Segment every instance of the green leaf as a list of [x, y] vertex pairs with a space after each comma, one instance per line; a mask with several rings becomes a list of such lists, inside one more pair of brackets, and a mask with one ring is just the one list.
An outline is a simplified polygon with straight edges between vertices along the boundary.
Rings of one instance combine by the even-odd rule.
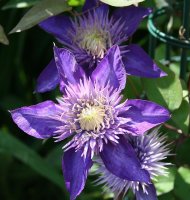
[[20, 32], [28, 29], [36, 25], [42, 21], [52, 16], [62, 13], [62, 12], [71, 10], [71, 8], [67, 3], [65, 0], [44, 0], [38, 3], [27, 12], [16, 26], [10, 33]]
[[134, 98], [132, 99], [136, 98], [140, 98], [143, 92], [142, 84], [140, 78], [138, 77], [132, 76], [128, 76], [127, 79], [127, 84], [124, 90], [123, 91], [124, 98], [126, 99], [130, 98], [128, 99]]
[[29, 7], [34, 5], [41, 0], [9, 0], [8, 3], [5, 4], [2, 8], [2, 10], [4, 10], [12, 8], [24, 8]]
[[119, 7], [130, 6], [130, 5], [139, 3], [145, 1], [143, 0], [99, 0], [102, 1], [104, 3], [105, 3], [112, 6]]
[[176, 199], [172, 192], [170, 192], [165, 194], [164, 194], [158, 197], [159, 200], [176, 200]]
[[7, 45], [9, 45], [9, 41], [6, 35], [5, 34], [3, 27], [0, 25], [0, 43]]
[[0, 153], [5, 153], [13, 156], [32, 168], [34, 170], [41, 175], [51, 181], [55, 184], [62, 189], [64, 189], [63, 177], [62, 176], [58, 171], [42, 158], [34, 151], [6, 131], [2, 130], [0, 130]]
[[190, 114], [190, 110], [189, 97], [189, 93], [187, 89], [186, 83], [185, 82], [181, 80], [181, 82], [183, 90], [183, 99], [182, 103], [179, 108], [172, 113], [172, 118], [171, 118], [175, 124], [178, 128], [179, 129], [180, 129], [185, 133], [187, 134], [189, 131]]
[[164, 77], [155, 79], [147, 79], [143, 78], [142, 81], [144, 88], [149, 99], [157, 103], [166, 107], [172, 111], [173, 111], [179, 108], [182, 102], [183, 94], [182, 88], [180, 80], [175, 74], [175, 73], [168, 68], [159, 63], [157, 63], [161, 69], [167, 73], [169, 75]]
[[172, 114], [172, 119], [175, 123], [184, 133], [188, 133], [189, 125], [189, 121], [190, 107], [189, 102], [185, 100], [183, 100], [181, 106], [180, 105], [179, 109], [175, 110]]
[[189, 138], [184, 141], [182, 139], [181, 143], [177, 146], [176, 155], [176, 161], [178, 165], [189, 165], [190, 167], [190, 158], [189, 153], [186, 152], [190, 152], [190, 138]]
[[178, 173], [176, 174], [175, 185], [174, 191], [175, 195], [180, 199], [178, 200], [186, 200], [190, 195], [190, 169], [185, 167], [181, 167], [178, 169]]
[[63, 148], [62, 150], [63, 145], [62, 144], [58, 144], [46, 157], [46, 161], [50, 163], [56, 168], [59, 170], [61, 169], [60, 160], [61, 157], [62, 159], [63, 152]]
[[173, 190], [174, 186], [174, 182], [175, 178], [176, 170], [175, 168], [169, 168], [168, 171], [168, 176], [160, 176], [156, 177], [157, 181], [155, 181], [155, 184], [154, 182], [157, 192], [158, 196], [159, 195], [167, 193]]
[[156, 4], [157, 7], [160, 8], [165, 7], [172, 6], [173, 3], [174, 5], [175, 1], [176, 0], [154, 0]]
[[186, 183], [189, 184], [189, 188], [190, 186], [190, 169], [186, 167], [180, 167], [178, 170], [179, 173]]

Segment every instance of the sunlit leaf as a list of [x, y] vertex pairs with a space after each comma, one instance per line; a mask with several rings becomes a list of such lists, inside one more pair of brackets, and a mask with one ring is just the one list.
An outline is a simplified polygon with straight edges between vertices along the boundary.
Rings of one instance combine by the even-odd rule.
[[[178, 170], [179, 173], [187, 184], [190, 184], [190, 169], [186, 167], [180, 167]], [[190, 185], [189, 186], [190, 188]]]
[[12, 8], [24, 8], [29, 7], [34, 5], [41, 0], [10, 0], [1, 8], [4, 10]]
[[112, 6], [119, 7], [130, 6], [130, 5], [139, 3], [145, 0], [99, 0], [102, 1], [104, 3], [105, 3]]
[[183, 92], [180, 80], [174, 73], [173, 71], [159, 63], [158, 62], [159, 67], [169, 75], [161, 78], [153, 79], [142, 79], [142, 82], [144, 86], [144, 88], [149, 99], [168, 108], [172, 111], [178, 109], [180, 106], [182, 102], [183, 96]]
[[[51, 165], [46, 161], [42, 158], [34, 151], [6, 131], [0, 130], [0, 153], [3, 153], [8, 154], [13, 156], [32, 168], [34, 170], [41, 175], [51, 181], [62, 189], [64, 188], [63, 178], [61, 174]], [[61, 166], [61, 161], [60, 164]]]
[[181, 82], [183, 90], [183, 99], [181, 104], [179, 108], [173, 112], [172, 113], [172, 119], [178, 129], [181, 129], [184, 133], [188, 133], [189, 131], [190, 114], [190, 109], [189, 98], [189, 94], [185, 81], [181, 80]]
[[16, 26], [10, 33], [19, 32], [30, 28], [36, 25], [49, 17], [56, 15], [65, 11], [67, 11], [71, 10], [71, 8], [67, 3], [65, 0], [44, 0], [38, 3], [27, 12]]
[[172, 189], [173, 191], [174, 186], [174, 182], [175, 178], [176, 170], [175, 168], [169, 168], [168, 171], [168, 176], [160, 176], [156, 177], [157, 181], [155, 181], [155, 184], [154, 182], [157, 192], [158, 195], [164, 194], [170, 192]]
[[159, 8], [171, 6], [174, 2], [175, 4], [175, 0], [154, 0], [156, 4], [157, 7]]
[[9, 41], [6, 35], [5, 34], [3, 27], [0, 25], [0, 43], [7, 45], [9, 44]]

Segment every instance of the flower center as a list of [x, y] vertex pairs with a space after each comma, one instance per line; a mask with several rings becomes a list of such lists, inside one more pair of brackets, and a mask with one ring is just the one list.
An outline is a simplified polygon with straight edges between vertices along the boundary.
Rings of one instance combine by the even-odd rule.
[[96, 131], [95, 130], [99, 131], [101, 127], [101, 126], [104, 122], [105, 112], [104, 108], [100, 106], [90, 106], [90, 105], [88, 106], [82, 110], [82, 111], [79, 115], [79, 121], [81, 129], [88, 131], [92, 130]]
[[106, 39], [104, 35], [99, 31], [94, 29], [95, 30], [84, 30], [82, 35], [81, 36], [81, 40], [79, 42], [79, 46], [84, 49], [94, 57], [103, 58], [107, 47], [106, 45], [107, 45]]

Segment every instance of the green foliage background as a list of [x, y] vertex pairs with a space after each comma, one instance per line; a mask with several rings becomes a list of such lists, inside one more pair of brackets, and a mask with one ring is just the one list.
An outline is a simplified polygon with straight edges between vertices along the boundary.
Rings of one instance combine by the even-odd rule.
[[[37, 140], [24, 134], [12, 121], [8, 110], [27, 105], [35, 104], [47, 99], [54, 99], [59, 94], [58, 90], [43, 94], [37, 94], [33, 93], [38, 75], [50, 60], [53, 55], [52, 48], [55, 39], [36, 26], [29, 30], [14, 34], [8, 35], [9, 45], [0, 44], [0, 200], [40, 200], [44, 199], [49, 200], [65, 200], [69, 199], [68, 194], [65, 189], [61, 169], [62, 143], [56, 144], [51, 140], [43, 141]], [[162, 69], [168, 73], [168, 77], [157, 79], [142, 79], [135, 77], [129, 77], [128, 82], [123, 95], [127, 98], [147, 98], [166, 107], [171, 111], [172, 117], [168, 124], [162, 127], [162, 133], [168, 135], [168, 143], [172, 142], [171, 147], [172, 156], [166, 161], [174, 164], [169, 167], [169, 173], [168, 177], [158, 177], [158, 182], [155, 183], [160, 200], [186, 200], [190, 199], [190, 157], [189, 110], [189, 93], [187, 83], [179, 79], [179, 62], [171, 62], [169, 67], [159, 64]], [[0, 0], [0, 23], [4, 28], [5, 33], [10, 32], [18, 23], [30, 7], [36, 4], [39, 0]], [[81, 200], [91, 200], [112, 199], [112, 194], [102, 194], [102, 190], [100, 186], [96, 186], [93, 182], [96, 177], [89, 176], [85, 189], [78, 199]], [[132, 42], [139, 44], [147, 51], [149, 34], [147, 30], [145, 19], [132, 39]], [[160, 41], [156, 46], [156, 60], [159, 61], [163, 59], [165, 55], [164, 51], [165, 47]], [[75, 10], [80, 11], [84, 1], [75, 0], [71, 0], [70, 4]], [[173, 34], [177, 32], [181, 22], [178, 15], [173, 28]], [[155, 1], [147, 0], [143, 5], [156, 8]], [[180, 55], [180, 49], [172, 49], [172, 55], [176, 56]], [[161, 20], [160, 25], [165, 27], [167, 24], [167, 18]], [[169, 1], [163, 1], [156, 0], [157, 5], [163, 5]], [[134, 199], [129, 195], [125, 199]]]

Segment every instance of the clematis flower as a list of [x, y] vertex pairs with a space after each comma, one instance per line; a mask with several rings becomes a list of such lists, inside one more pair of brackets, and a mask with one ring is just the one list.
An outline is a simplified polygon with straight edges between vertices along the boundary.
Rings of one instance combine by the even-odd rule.
[[[144, 51], [144, 50], [135, 44], [123, 45], [133, 34], [144, 17], [150, 14], [151, 10], [147, 8], [131, 6], [117, 9], [112, 13], [110, 13], [108, 5], [102, 4], [97, 0], [87, 0], [83, 8], [83, 13], [73, 18], [63, 14], [51, 17], [41, 23], [40, 22], [40, 27], [49, 33], [55, 36], [55, 38], [75, 55], [77, 61], [83, 68], [86, 73], [89, 77], [94, 69], [107, 53], [108, 50], [114, 45], [119, 45], [123, 64], [127, 74], [143, 77], [156, 78], [161, 77], [166, 75], [153, 61]], [[53, 90], [59, 83], [58, 73], [54, 59], [49, 64], [42, 72], [37, 81], [36, 92], [43, 92]]]
[[[11, 111], [12, 118], [19, 128], [29, 135], [41, 139], [53, 137], [58, 142], [70, 137], [70, 139], [63, 148], [65, 152], [63, 158], [62, 165], [66, 186], [71, 195], [70, 199], [74, 200], [83, 190], [89, 169], [92, 165], [92, 159], [95, 154], [100, 156], [109, 170], [118, 177], [133, 181], [145, 182], [147, 185], [150, 181], [150, 177], [146, 170], [142, 168], [134, 150], [129, 142], [121, 139], [122, 135], [141, 135], [146, 131], [168, 120], [170, 116], [166, 109], [152, 102], [144, 100], [128, 100], [121, 102], [122, 98], [121, 91], [125, 86], [126, 76], [120, 56], [120, 51], [118, 46], [113, 46], [93, 72], [91, 78], [88, 78], [81, 67], [77, 63], [72, 53], [67, 50], [54, 47], [55, 60], [60, 80], [60, 88], [64, 95], [56, 101], [59, 102], [46, 101], [39, 104], [21, 108]], [[133, 165], [133, 171], [130, 170]]]
[[[142, 169], [145, 169], [149, 173], [151, 180], [156, 180], [156, 176], [167, 176], [168, 174], [166, 165], [167, 166], [172, 164], [164, 162], [163, 161], [166, 157], [170, 155], [169, 145], [166, 142], [166, 137], [160, 134], [156, 128], [149, 134], [145, 134], [137, 137], [131, 136], [124, 137], [123, 139], [129, 141], [129, 142], [135, 151], [136, 155], [141, 163]], [[96, 181], [98, 185], [104, 185], [104, 192], [111, 191], [115, 194], [115, 200], [120, 196], [121, 197], [126, 195], [130, 188], [136, 196], [136, 200], [157, 200], [156, 191], [152, 182], [148, 184], [143, 182], [133, 181], [126, 180], [119, 177], [109, 171], [106, 167], [103, 160], [101, 158], [97, 158], [96, 161], [99, 167], [95, 173], [96, 174], [100, 175], [97, 181]], [[126, 164], [129, 161], [125, 160]]]

